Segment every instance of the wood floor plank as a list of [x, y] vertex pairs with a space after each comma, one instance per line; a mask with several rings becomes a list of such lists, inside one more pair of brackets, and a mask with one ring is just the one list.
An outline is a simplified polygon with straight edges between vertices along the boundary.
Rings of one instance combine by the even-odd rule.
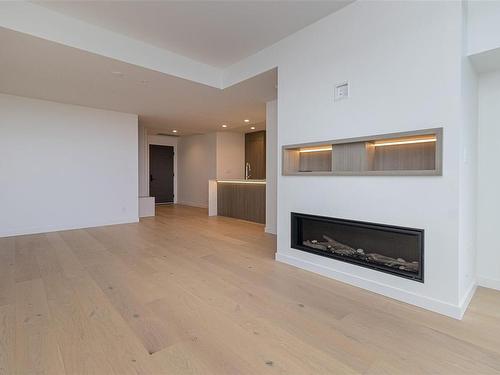
[[41, 277], [52, 274], [61, 272], [63, 270], [58, 258], [57, 251], [50, 243], [45, 236], [43, 243], [43, 245], [36, 249], [34, 254], [36, 259]]
[[46, 237], [50, 245], [55, 251], [57, 258], [58, 262], [62, 269], [62, 272], [68, 277], [83, 277], [87, 274], [83, 266], [71, 249], [69, 245], [65, 242], [60, 233], [54, 232], [46, 234]]
[[70, 285], [69, 280], [60, 273], [56, 273], [44, 276], [44, 284], [47, 291], [48, 303], [54, 322], [54, 331], [60, 346], [61, 353], [64, 364], [68, 374], [72, 374], [113, 373], [112, 369], [101, 350], [99, 341], [95, 340], [90, 329], [89, 319], [84, 313], [77, 297]]
[[15, 336], [15, 328], [16, 324], [15, 309], [15, 305], [4, 305], [0, 307], [0, 375], [5, 375], [14, 374], [16, 370], [15, 363], [15, 349], [16, 345]]
[[14, 278], [15, 266], [15, 244], [13, 237], [0, 239], [0, 307], [9, 304], [13, 304], [15, 300], [15, 282]]
[[151, 356], [144, 347], [141, 341], [130, 328], [106, 296], [92, 278], [88, 277], [70, 279], [68, 282], [73, 289], [85, 316], [87, 316], [90, 323], [89, 328], [91, 332], [92, 341], [99, 344], [94, 345], [103, 355], [116, 374], [157, 374], [159, 370], [151, 361]]
[[[150, 276], [160, 285], [165, 285], [175, 283], [206, 302], [215, 310], [219, 310], [227, 315], [242, 327], [254, 334], [281, 342], [293, 343], [296, 337], [300, 337], [302, 342], [296, 342], [295, 347], [310, 345], [318, 348], [334, 358], [355, 369], [361, 371], [367, 369], [374, 360], [373, 356], [349, 337], [325, 329], [325, 324], [335, 317], [330, 314], [327, 319], [319, 320], [316, 312], [286, 295], [268, 290], [266, 283], [251, 283], [242, 278], [206, 263], [202, 263], [197, 267], [186, 258], [179, 255], [170, 254], [167, 258], [162, 260], [165, 271]], [[334, 345], [323, 347], [319, 344], [325, 340], [330, 340]], [[314, 314], [316, 319], [308, 320], [308, 314]], [[199, 277], [192, 277], [193, 273]], [[353, 357], [352, 352], [357, 353]]]
[[[376, 346], [384, 352], [390, 351], [395, 358], [405, 358], [406, 362], [424, 373], [453, 371], [457, 374], [469, 374], [475, 372], [483, 374], [491, 374], [500, 373], [500, 356], [485, 349], [480, 349], [469, 343], [463, 342], [452, 337], [416, 324], [410, 324], [403, 319], [386, 318], [383, 314], [372, 311], [358, 311], [351, 314], [343, 320], [343, 326], [339, 325], [337, 329], [343, 330], [348, 329], [350, 334], [356, 336], [366, 344]], [[415, 356], [409, 357], [407, 353], [416, 353], [427, 358], [427, 361], [422, 361]], [[395, 346], [395, 342], [400, 344]]]
[[[308, 371], [323, 372], [336, 370], [345, 373], [354, 372], [346, 355], [336, 356], [334, 352], [317, 345], [325, 336], [316, 337], [313, 342], [309, 342], [301, 337], [287, 330], [288, 324], [283, 325], [280, 321], [285, 320], [291, 324], [303, 323], [303, 316], [297, 321], [298, 314], [294, 315], [285, 307], [278, 303], [274, 304], [264, 298], [260, 298], [259, 293], [255, 291], [251, 293], [235, 287], [229, 287], [221, 282], [217, 282], [207, 274], [200, 272], [200, 280], [194, 281], [179, 276], [179, 271], [171, 274], [156, 274], [155, 278], [161, 283], [171, 288], [174, 283], [178, 289], [184, 289], [184, 294], [192, 294], [207, 305], [210, 310], [223, 317], [226, 325], [230, 322], [242, 329], [253, 339], [268, 348], [268, 355], [272, 357], [273, 363], [280, 364], [286, 363], [288, 372], [298, 372], [303, 373]], [[357, 370], [366, 369], [371, 362], [363, 365], [361, 363], [366, 356], [362, 351], [357, 358]], [[167, 299], [169, 303], [175, 291], [169, 291]], [[325, 362], [329, 362], [332, 366], [336, 362], [336, 367], [328, 368]], [[346, 347], [350, 346], [346, 337], [343, 343]], [[301, 357], [303, 352], [309, 353], [307, 358]], [[171, 325], [178, 326], [175, 320]], [[327, 337], [332, 341], [332, 334]], [[218, 318], [210, 318], [215, 322]], [[173, 314], [162, 314], [165, 316]], [[330, 358], [325, 361], [325, 357]]]
[[[169, 297], [151, 303], [152, 308], [161, 316], [169, 316], [173, 324], [188, 332], [191, 337], [191, 342], [196, 342], [197, 351], [193, 345], [193, 355], [206, 361], [211, 358], [219, 363], [212, 363], [216, 368], [217, 373], [235, 373], [235, 368], [226, 368], [226, 363], [239, 363], [239, 369], [249, 373], [265, 373], [275, 371], [285, 373], [356, 373], [353, 369], [315, 349], [290, 336], [280, 340], [284, 337], [279, 334], [277, 339], [269, 335], [255, 335], [253, 330], [249, 330], [236, 323], [228, 314], [221, 310], [214, 309], [199, 298], [179, 288], [169, 286]], [[308, 358], [303, 358], [302, 354], [305, 350], [308, 354]], [[230, 345], [237, 342], [238, 346]]]
[[[104, 267], [95, 265], [88, 269], [90, 274], [106, 295], [116, 309], [141, 341], [148, 352], [152, 354], [165, 348], [175, 343], [175, 337], [172, 336], [162, 320], [156, 317], [145, 304], [141, 294], [147, 294], [147, 290], [141, 290], [137, 284], [128, 284], [120, 271], [124, 272], [123, 268]], [[148, 283], [141, 283], [142, 286]], [[154, 298], [145, 298], [148, 300]]]
[[53, 274], [43, 278], [48, 292], [49, 305], [56, 324], [56, 330], [58, 339], [61, 344], [61, 351], [63, 360], [68, 373], [73, 374], [151, 374], [153, 370], [148, 360], [148, 355], [124, 322], [98, 287], [93, 282], [90, 277], [76, 278], [69, 278], [61, 274]]
[[[218, 374], [217, 367], [211, 364], [211, 360], [207, 361], [194, 355], [196, 348], [196, 343], [188, 341], [181, 341], [151, 356], [151, 360], [157, 367], [160, 374], [180, 374], [191, 375], [214, 374]], [[238, 369], [233, 373], [242, 373]]]
[[52, 325], [49, 311], [47, 303], [47, 298], [42, 280], [39, 278], [16, 283], [16, 303], [15, 307], [16, 319], [16, 373], [21, 374], [44, 374], [48, 375], [65, 374], [65, 370], [62, 360], [56, 335]]
[[40, 270], [36, 258], [36, 252], [39, 248], [42, 242], [43, 235], [31, 235], [29, 236], [21, 236], [15, 238], [15, 264], [14, 273], [15, 281], [19, 282], [36, 279], [40, 277]]

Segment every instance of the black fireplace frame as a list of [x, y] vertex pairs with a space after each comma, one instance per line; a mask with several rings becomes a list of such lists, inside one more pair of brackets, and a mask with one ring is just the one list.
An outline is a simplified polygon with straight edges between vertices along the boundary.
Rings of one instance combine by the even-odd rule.
[[[291, 212], [291, 248], [349, 263], [386, 273], [413, 280], [419, 282], [424, 283], [424, 230], [420, 229], [383, 224], [359, 221], [344, 219]], [[345, 257], [332, 253], [328, 253], [305, 246], [300, 242], [299, 235], [302, 231], [300, 227], [301, 221], [295, 219], [302, 219], [315, 220], [323, 222], [335, 223], [380, 230], [397, 233], [417, 236], [420, 257], [419, 262], [419, 273], [413, 275], [406, 272], [395, 269], [388, 269], [383, 266], [372, 263], [367, 263], [353, 258]]]

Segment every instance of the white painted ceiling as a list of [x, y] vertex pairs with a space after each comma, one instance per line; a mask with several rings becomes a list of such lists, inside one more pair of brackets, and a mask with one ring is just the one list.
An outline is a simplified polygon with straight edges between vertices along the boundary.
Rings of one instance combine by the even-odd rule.
[[[3, 28], [0, 28], [0, 92], [9, 94], [137, 114], [141, 123], [150, 128], [168, 133], [175, 129], [179, 130], [178, 135], [198, 133], [220, 130], [223, 123], [228, 124], [228, 130], [249, 128], [251, 124], [260, 124], [265, 121], [265, 102], [276, 98], [277, 71], [272, 70], [224, 90], [218, 89], [108, 58]], [[246, 118], [251, 120], [249, 124], [242, 122]], [[112, 74], [117, 71], [123, 74]]]
[[198, 61], [220, 68], [226, 67], [266, 47], [349, 4], [353, 1], [332, 0], [330, 1], [49, 1], [38, 1], [37, 4], [63, 14], [171, 51]]

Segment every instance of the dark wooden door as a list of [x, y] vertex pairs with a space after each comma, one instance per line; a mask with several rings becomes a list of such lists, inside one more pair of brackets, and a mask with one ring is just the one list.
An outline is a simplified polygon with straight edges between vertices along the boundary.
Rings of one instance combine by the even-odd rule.
[[250, 175], [250, 179], [266, 179], [266, 131], [259, 131], [257, 132], [249, 133], [245, 134], [245, 162], [250, 163], [251, 171]]
[[155, 197], [155, 203], [172, 203], [174, 200], [174, 186], [173, 182], [174, 176], [174, 148], [170, 146], [150, 145], [149, 152], [150, 176], [150, 196]]

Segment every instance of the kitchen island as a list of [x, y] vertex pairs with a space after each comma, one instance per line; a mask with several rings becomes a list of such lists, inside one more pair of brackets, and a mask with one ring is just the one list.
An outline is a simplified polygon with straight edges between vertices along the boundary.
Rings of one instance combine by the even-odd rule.
[[250, 180], [238, 179], [236, 180], [209, 180], [209, 216], [225, 216], [255, 222], [265, 224], [266, 190], [266, 180]]

